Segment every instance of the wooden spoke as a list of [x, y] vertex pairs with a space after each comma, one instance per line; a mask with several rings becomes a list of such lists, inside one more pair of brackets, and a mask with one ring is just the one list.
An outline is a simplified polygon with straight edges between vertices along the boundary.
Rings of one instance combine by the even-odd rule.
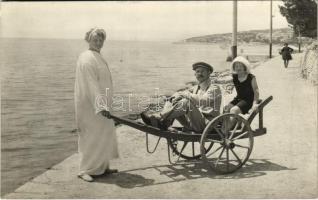
[[232, 139], [234, 135], [234, 134], [236, 131], [240, 123], [238, 122], [236, 122], [236, 124], [232, 132], [231, 133], [230, 137], [228, 138], [231, 139]]
[[195, 155], [195, 146], [193, 141], [192, 143], [192, 152], [193, 158]]
[[229, 170], [229, 148], [226, 148], [226, 166], [228, 172]]
[[238, 144], [235, 144], [235, 147], [245, 148], [246, 149], [250, 149], [250, 147], [243, 146]]
[[225, 148], [224, 146], [220, 154], [219, 155], [217, 160], [215, 164], [215, 167], [217, 167], [218, 163], [224, 152]]
[[245, 132], [238, 136], [233, 139], [234, 140], [236, 140], [241, 138], [247, 134], [249, 133], [249, 131], [245, 131]]
[[219, 146], [217, 149], [210, 153], [211, 154], [206, 155], [206, 157], [209, 157], [221, 149], [223, 146]]
[[224, 125], [224, 132], [225, 136], [227, 136], [227, 132], [229, 131], [228, 127], [228, 123], [229, 121], [227, 117], [224, 117], [223, 121]]
[[246, 124], [242, 123], [242, 126], [240, 130], [243, 131], [245, 127], [245, 125]]
[[[202, 154], [201, 153], [201, 152], [196, 149], [198, 147], [199, 150], [199, 147], [196, 145], [199, 143], [195, 142], [194, 143], [194, 149], [193, 147], [191, 143], [193, 142], [181, 141], [180, 140], [176, 146], [173, 142], [173, 140], [168, 140], [168, 143], [174, 154], [172, 155], [180, 156], [180, 158], [187, 160], [193, 160], [200, 159]], [[212, 148], [215, 143], [211, 141], [211, 142], [206, 141], [204, 146], [202, 150], [204, 153], [204, 154], [210, 151], [210, 150], [214, 150]], [[191, 149], [192, 147], [193, 149]]]
[[220, 144], [224, 141], [220, 141], [211, 139], [207, 139], [207, 142], [219, 143]]
[[224, 135], [223, 134], [219, 129], [215, 127], [214, 129], [215, 129], [222, 139], [224, 139]]
[[238, 156], [234, 151], [233, 149], [230, 149], [232, 153], [236, 158], [238, 160], [239, 164], [242, 164], [242, 162], [240, 158]]

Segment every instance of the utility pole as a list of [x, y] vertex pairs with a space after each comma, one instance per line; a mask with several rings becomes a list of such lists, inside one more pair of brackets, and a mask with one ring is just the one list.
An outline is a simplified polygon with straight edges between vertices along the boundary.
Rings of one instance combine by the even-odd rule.
[[234, 60], [237, 56], [237, 0], [233, 0], [233, 25], [232, 42], [232, 48], [231, 46], [232, 54], [232, 60]]
[[269, 43], [270, 41], [269, 48], [269, 58], [272, 58], [272, 36], [273, 26], [273, 22], [272, 7], [272, 0], [270, 0], [270, 38]]
[[317, 28], [316, 26], [317, 30], [317, 38], [316, 38], [318, 41], [318, 0], [315, 0], [317, 5]]

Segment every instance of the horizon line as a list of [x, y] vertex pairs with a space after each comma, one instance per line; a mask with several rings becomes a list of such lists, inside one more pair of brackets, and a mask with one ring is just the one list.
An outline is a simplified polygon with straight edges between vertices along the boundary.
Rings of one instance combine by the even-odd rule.
[[[195, 37], [201, 37], [213, 35], [227, 34], [231, 34], [233, 32], [223, 32], [221, 33], [214, 33], [197, 36], [192, 36], [187, 38], [181, 39], [175, 39], [177, 40], [169, 39], [154, 39], [150, 40], [148, 39], [140, 40], [122, 39], [110, 39], [107, 41], [131, 41], [150, 42], [157, 42], [155, 41], [162, 42], [175, 42], [184, 40]], [[4, 36], [6, 37], [0, 36], [0, 39], [54, 39], [52, 40], [56, 39], [75, 40], [79, 40], [81, 39], [86, 40], [83, 38], [73, 38], [51, 37], [12, 37]], [[261, 31], [270, 30], [268, 29], [249, 29], [251, 30], [246, 30], [238, 31], [238, 33], [242, 32], [255, 31]], [[274, 29], [272, 30], [286, 29], [291, 27], [286, 26], [288, 27], [282, 27]]]

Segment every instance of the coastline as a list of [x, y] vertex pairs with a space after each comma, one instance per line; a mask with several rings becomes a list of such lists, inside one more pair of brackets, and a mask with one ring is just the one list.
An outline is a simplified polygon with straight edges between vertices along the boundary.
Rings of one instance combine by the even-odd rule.
[[[315, 111], [317, 107], [317, 87], [309, 84], [298, 76], [299, 65], [302, 54], [297, 54], [287, 70], [283, 68], [281, 58], [277, 57], [259, 65], [253, 71], [257, 76], [262, 98], [273, 95], [275, 100], [265, 109], [265, 125], [268, 129], [268, 134], [260, 138], [255, 139], [256, 144], [248, 165], [237, 173], [224, 176], [213, 174], [208, 175], [200, 170], [200, 166], [193, 165], [176, 167], [168, 164], [166, 156], [166, 147], [164, 142], [158, 146], [158, 152], [154, 155], [148, 155], [144, 149], [144, 134], [126, 126], [118, 126], [117, 131], [121, 157], [113, 162], [113, 166], [119, 169], [120, 173], [99, 179], [92, 183], [83, 182], [76, 177], [78, 155], [75, 154], [67, 158], [62, 162], [52, 167], [44, 173], [36, 177], [17, 189], [12, 193], [5, 195], [4, 198], [247, 198], [317, 198], [317, 140], [316, 131], [317, 117]], [[259, 181], [253, 183], [248, 180], [253, 177]], [[243, 191], [240, 189], [242, 185], [250, 190]], [[209, 189], [211, 185], [215, 186], [212, 193]], [[303, 96], [307, 97], [305, 105], [303, 102]], [[306, 137], [302, 136], [306, 131]]]

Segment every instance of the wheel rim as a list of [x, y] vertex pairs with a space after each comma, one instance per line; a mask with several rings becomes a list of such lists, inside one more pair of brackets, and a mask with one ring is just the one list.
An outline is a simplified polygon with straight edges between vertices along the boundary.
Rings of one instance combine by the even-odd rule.
[[[232, 114], [225, 114], [217, 117], [210, 122], [207, 126], [202, 135], [201, 140], [201, 154], [203, 162], [211, 169], [216, 172], [224, 174], [233, 172], [241, 168], [245, 163], [248, 159], [252, 151], [253, 145], [253, 137], [251, 129], [249, 123], [242, 117], [238, 115]], [[203, 148], [206, 142], [211, 142], [212, 140], [214, 143], [213, 148], [210, 149], [210, 152], [206, 153]]]
[[[181, 158], [188, 160], [192, 160], [201, 158], [201, 143], [199, 142], [194, 142], [176, 141], [171, 139], [167, 141], [169, 141], [169, 145], [172, 150], [173, 153]], [[208, 152], [212, 149], [213, 145], [213, 142], [206, 142], [204, 148], [205, 148], [204, 152]], [[193, 150], [194, 148], [194, 152]]]

